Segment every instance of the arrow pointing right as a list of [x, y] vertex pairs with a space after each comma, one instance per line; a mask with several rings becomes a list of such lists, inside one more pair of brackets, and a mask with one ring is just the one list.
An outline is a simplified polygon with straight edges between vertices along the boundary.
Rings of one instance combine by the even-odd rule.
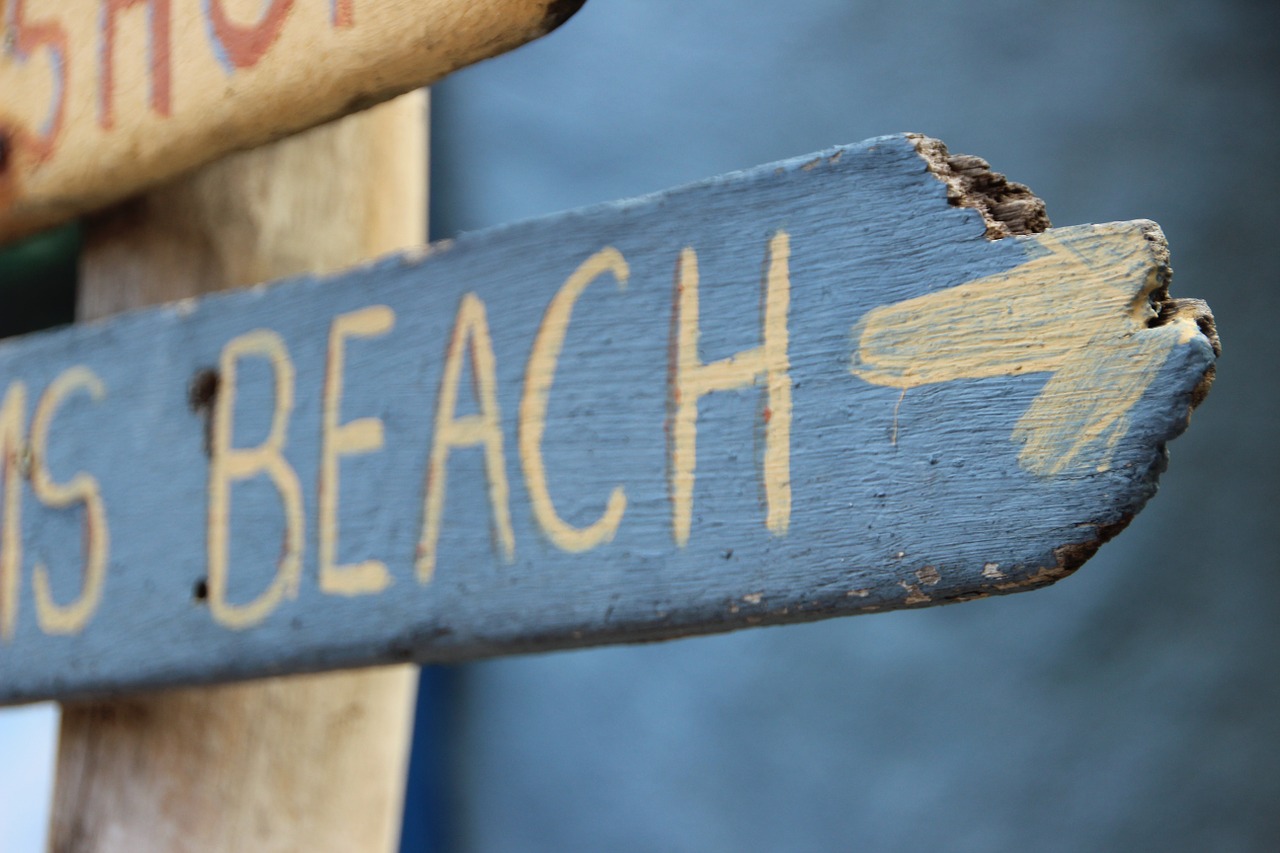
[[1013, 429], [1011, 440], [1023, 444], [1018, 457], [1021, 467], [1043, 478], [1085, 469], [1107, 470], [1115, 444], [1128, 429], [1128, 416], [1175, 347], [1192, 345], [1219, 348], [1207, 307], [1198, 300], [1168, 300], [1165, 292], [1170, 274], [1165, 239], [1155, 222], [1138, 221], [1054, 229], [1035, 236], [1005, 238], [1025, 241], [1030, 259], [1010, 270], [913, 299], [873, 309], [854, 327], [853, 374], [870, 383], [905, 390], [933, 383], [1047, 372], [1053, 375]]

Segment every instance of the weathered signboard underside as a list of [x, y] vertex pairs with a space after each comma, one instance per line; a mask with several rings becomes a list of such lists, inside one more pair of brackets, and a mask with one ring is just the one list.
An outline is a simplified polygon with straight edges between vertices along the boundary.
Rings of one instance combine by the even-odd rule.
[[922, 137], [892, 135], [658, 194], [484, 232], [329, 278], [296, 280], [1, 343], [0, 701], [10, 702], [408, 660], [443, 660], [646, 639], [958, 601], [1040, 586], [1071, 573], [1153, 495], [1166, 453], [1211, 382], [1218, 343], [1203, 303], [1170, 299], [1166, 243], [1150, 221], [1052, 228], [1031, 192]]

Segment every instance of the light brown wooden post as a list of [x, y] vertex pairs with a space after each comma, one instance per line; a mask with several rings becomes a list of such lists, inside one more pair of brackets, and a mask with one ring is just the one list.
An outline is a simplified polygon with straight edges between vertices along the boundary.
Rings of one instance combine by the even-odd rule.
[[[53, 851], [388, 851], [397, 845], [417, 669], [395, 668], [272, 680], [63, 706], [51, 840]], [[78, 314], [85, 320], [153, 302], [168, 301], [299, 273], [331, 271], [425, 239], [426, 93], [416, 93], [295, 138], [235, 156], [99, 216], [87, 228]]]

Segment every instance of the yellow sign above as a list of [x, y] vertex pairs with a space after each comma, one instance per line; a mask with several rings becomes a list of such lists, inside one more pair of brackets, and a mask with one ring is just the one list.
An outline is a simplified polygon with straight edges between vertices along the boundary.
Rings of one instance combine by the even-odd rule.
[[459, 68], [517, 47], [552, 30], [574, 13], [584, 0], [0, 0], [0, 242], [17, 238], [113, 202], [221, 156], [311, 127], [433, 82]]

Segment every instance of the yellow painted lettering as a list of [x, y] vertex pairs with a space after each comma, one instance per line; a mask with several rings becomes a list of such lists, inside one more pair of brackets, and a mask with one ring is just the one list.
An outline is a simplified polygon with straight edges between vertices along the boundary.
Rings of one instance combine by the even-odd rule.
[[763, 377], [766, 388], [766, 403], [762, 417], [766, 428], [762, 475], [767, 506], [766, 527], [776, 535], [784, 535], [789, 527], [791, 508], [790, 457], [791, 386], [788, 356], [789, 266], [789, 235], [781, 230], [771, 238], [765, 279], [763, 338], [762, 345], [704, 365], [699, 358], [699, 284], [697, 256], [692, 247], [683, 249], [678, 265], [675, 334], [671, 393], [674, 412], [670, 426], [670, 491], [673, 510], [673, 537], [678, 546], [687, 545], [691, 527], [695, 476], [698, 403], [705, 394], [753, 386]]
[[387, 334], [394, 326], [395, 314], [388, 306], [377, 305], [335, 317], [331, 327], [327, 359], [322, 412], [322, 446], [319, 476], [319, 585], [322, 592], [350, 596], [380, 592], [390, 585], [391, 577], [384, 562], [371, 559], [355, 564], [341, 565], [337, 563], [339, 473], [339, 457], [368, 453], [382, 449], [384, 442], [383, 424], [379, 418], [364, 418], [339, 425], [345, 366], [345, 340], [350, 337], [371, 338]]
[[[210, 453], [208, 535], [208, 602], [215, 621], [237, 630], [260, 623], [267, 618], [285, 596], [296, 597], [300, 578], [304, 543], [304, 523], [302, 497], [296, 473], [282, 455], [294, 398], [294, 368], [282, 339], [274, 331], [259, 329], [234, 338], [224, 346], [219, 362], [219, 391], [214, 403]], [[226, 601], [231, 488], [234, 483], [260, 474], [268, 475], [281, 497], [285, 524], [282, 551], [275, 577], [267, 590], [249, 604], [234, 605]], [[240, 359], [254, 356], [268, 359], [274, 371], [274, 407], [269, 435], [260, 446], [249, 448], [232, 447], [236, 388], [236, 366]]]
[[23, 434], [26, 405], [26, 385], [21, 382], [13, 382], [7, 389], [3, 403], [0, 407], [0, 476], [3, 480], [3, 490], [0, 494], [4, 506], [0, 518], [0, 639], [10, 640], [16, 628], [22, 551], [21, 532], [21, 480], [22, 460], [25, 453]]
[[[496, 387], [496, 361], [483, 302], [471, 292], [462, 298], [448, 348], [437, 403], [433, 441], [427, 469], [423, 528], [417, 551], [416, 569], [419, 582], [428, 583], [434, 576], [437, 548], [446, 493], [448, 456], [453, 449], [481, 446], [484, 450], [488, 490], [492, 510], [495, 537], [505, 559], [513, 560], [515, 548], [509, 505], [509, 492]], [[464, 355], [469, 349], [479, 413], [456, 417], [456, 404]]]
[[35, 566], [33, 582], [38, 621], [46, 634], [77, 634], [87, 625], [101, 601], [109, 553], [109, 533], [103, 500], [97, 479], [84, 472], [79, 472], [66, 483], [57, 483], [52, 479], [46, 464], [49, 433], [52, 420], [63, 401], [74, 392], [84, 390], [96, 401], [101, 401], [107, 393], [102, 382], [88, 367], [76, 366], [65, 371], [53, 381], [37, 403], [31, 428], [30, 449], [30, 478], [35, 495], [44, 505], [54, 509], [61, 509], [80, 504], [84, 505], [84, 536], [85, 562], [80, 596], [71, 604], [61, 605], [54, 601], [47, 568], [39, 563]]
[[588, 527], [579, 528], [565, 522], [556, 511], [548, 489], [542, 448], [549, 394], [554, 380], [557, 363], [576, 301], [591, 282], [606, 272], [612, 273], [621, 288], [625, 288], [630, 271], [621, 253], [611, 247], [606, 247], [583, 262], [565, 283], [549, 305], [535, 339], [526, 370], [525, 385], [519, 412], [519, 449], [533, 513], [543, 531], [553, 543], [565, 551], [583, 552], [613, 539], [627, 505], [623, 487], [617, 485], [611, 493], [604, 514]]

